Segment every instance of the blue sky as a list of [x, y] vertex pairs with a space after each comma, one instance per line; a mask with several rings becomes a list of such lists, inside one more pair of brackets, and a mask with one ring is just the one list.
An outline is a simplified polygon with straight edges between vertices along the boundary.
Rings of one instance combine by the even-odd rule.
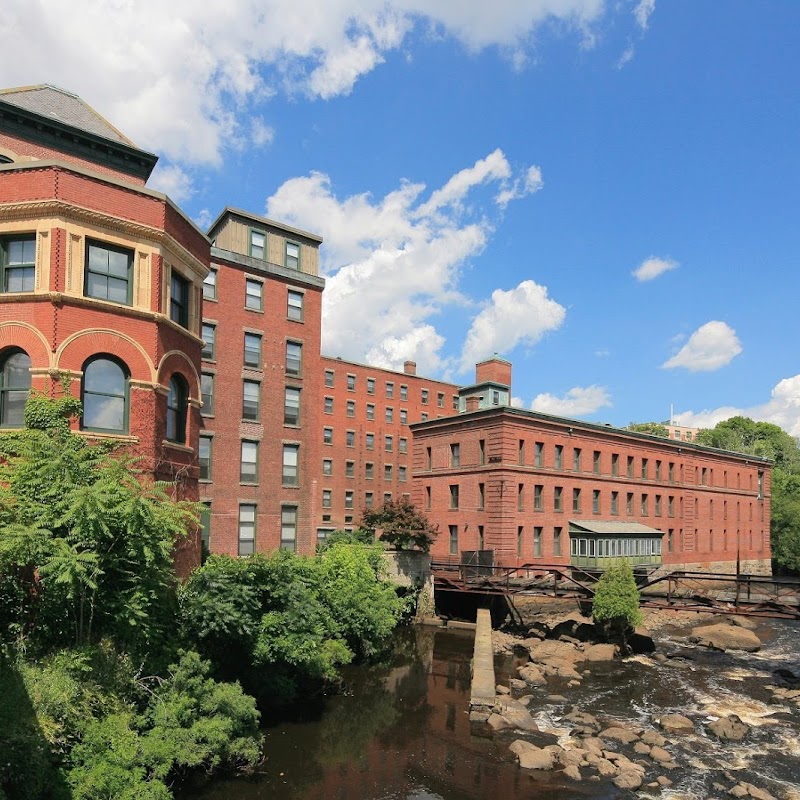
[[671, 402], [682, 423], [708, 425], [736, 412], [767, 419], [800, 436], [799, 290], [800, 74], [796, 32], [800, 27], [800, 3], [774, 0], [499, 0], [492, 5], [472, 0], [230, 0], [223, 8], [198, 8], [194, 0], [135, 0], [99, 6], [89, 0], [9, 0], [0, 29], [2, 86], [53, 83], [78, 93], [140, 145], [163, 156], [150, 185], [168, 192], [198, 223], [209, 223], [226, 204], [265, 214], [323, 235], [325, 290], [324, 352], [396, 368], [414, 358], [423, 374], [469, 383], [476, 360], [497, 352], [514, 363], [514, 400], [523, 407], [617, 424], [667, 418]]

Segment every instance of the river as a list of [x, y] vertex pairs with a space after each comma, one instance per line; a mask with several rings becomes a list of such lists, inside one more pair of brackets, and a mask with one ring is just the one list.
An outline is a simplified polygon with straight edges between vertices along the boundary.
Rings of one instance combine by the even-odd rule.
[[[468, 715], [472, 634], [420, 627], [402, 630], [394, 637], [391, 657], [385, 663], [345, 670], [345, 692], [295, 710], [293, 716], [265, 727], [265, 761], [255, 776], [184, 789], [180, 797], [201, 800], [458, 800], [486, 798], [593, 799], [634, 797], [607, 781], [572, 782], [557, 772], [522, 772], [507, 749], [514, 734], [488, 739], [471, 736]], [[770, 789], [777, 798], [800, 797], [800, 752], [800, 710], [797, 705], [773, 703], [766, 685], [774, 681], [773, 669], [797, 670], [800, 665], [800, 624], [773, 620], [758, 629], [766, 646], [757, 654], [720, 653], [687, 646], [683, 635], [661, 635], [658, 648], [673, 657], [662, 663], [643, 655], [593, 667], [579, 687], [554, 686], [538, 691], [530, 707], [539, 727], [570, 735], [563, 716], [573, 704], [605, 721], [628, 720], [649, 728], [660, 713], [684, 713], [694, 719], [700, 732], [704, 720], [735, 712], [753, 729], [743, 744], [722, 743], [701, 733], [671, 739], [681, 768], [669, 774], [674, 786], [666, 790], [640, 789], [638, 797], [707, 798], [728, 796], [713, 784], [733, 785], [724, 774]], [[497, 657], [499, 681], [514, 671], [511, 657]], [[547, 693], [558, 690], [568, 701], [547, 701]]]

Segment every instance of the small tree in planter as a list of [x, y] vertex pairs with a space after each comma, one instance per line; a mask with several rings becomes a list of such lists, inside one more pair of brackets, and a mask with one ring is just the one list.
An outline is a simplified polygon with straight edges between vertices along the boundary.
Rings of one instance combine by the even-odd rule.
[[380, 531], [380, 539], [396, 549], [416, 549], [427, 553], [438, 533], [431, 525], [423, 513], [418, 511], [409, 500], [402, 498], [398, 500], [386, 500], [381, 506], [364, 510], [360, 526], [364, 530], [373, 532]]
[[631, 565], [626, 561], [622, 561], [607, 568], [599, 579], [592, 606], [592, 614], [595, 625], [608, 641], [618, 644], [622, 652], [628, 652], [628, 640], [635, 628], [642, 623], [642, 616], [639, 606], [639, 594], [635, 581]]

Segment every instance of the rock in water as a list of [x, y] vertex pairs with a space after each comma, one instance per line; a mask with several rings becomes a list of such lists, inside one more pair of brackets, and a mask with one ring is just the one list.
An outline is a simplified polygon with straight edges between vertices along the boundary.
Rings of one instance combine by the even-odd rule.
[[694, 731], [694, 723], [685, 716], [676, 714], [671, 714], [661, 717], [658, 722], [660, 726], [666, 731], [670, 733], [688, 733]]
[[701, 626], [693, 629], [690, 638], [704, 646], [722, 650], [740, 650], [748, 652], [758, 651], [761, 647], [761, 642], [759, 638], [754, 632], [742, 627], [724, 624], [716, 624], [707, 626]]
[[509, 749], [517, 755], [520, 766], [525, 769], [532, 769], [549, 770], [553, 768], [554, 764], [554, 757], [552, 752], [543, 748], [539, 748], [523, 740], [517, 740], [510, 745]]
[[743, 740], [750, 730], [749, 726], [741, 721], [737, 715], [729, 715], [729, 717], [721, 718], [708, 724], [708, 729], [716, 736], [721, 739], [738, 742]]

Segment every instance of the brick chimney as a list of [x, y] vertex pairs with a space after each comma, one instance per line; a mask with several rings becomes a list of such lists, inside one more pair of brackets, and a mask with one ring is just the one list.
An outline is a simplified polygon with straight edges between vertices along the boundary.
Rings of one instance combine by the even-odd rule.
[[404, 373], [408, 375], [416, 375], [416, 370], [417, 366], [415, 361], [408, 360], [404, 362]]
[[496, 356], [476, 364], [476, 383], [479, 384], [487, 382], [496, 383], [510, 388], [512, 375], [512, 367], [511, 363]]
[[466, 398], [466, 412], [471, 412], [479, 410], [480, 402], [480, 397], [477, 395], [471, 395]]

